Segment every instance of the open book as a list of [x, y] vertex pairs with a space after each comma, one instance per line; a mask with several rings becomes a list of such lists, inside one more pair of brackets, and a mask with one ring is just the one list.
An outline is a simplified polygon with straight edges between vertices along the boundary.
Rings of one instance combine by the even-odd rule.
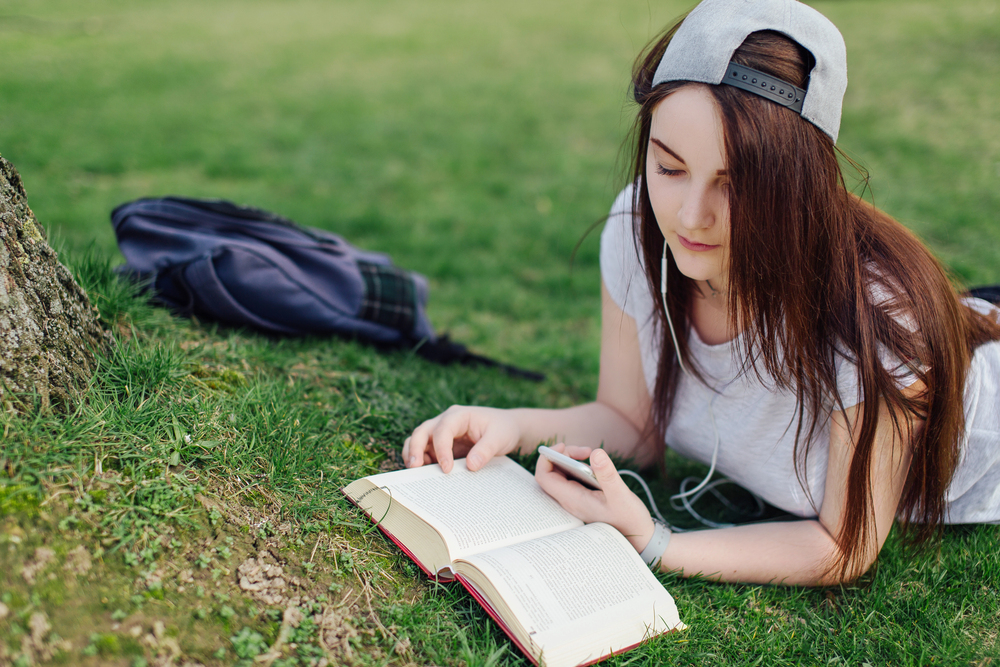
[[534, 663], [550, 667], [586, 665], [631, 648], [657, 634], [686, 627], [680, 621], [673, 599], [653, 575], [628, 541], [614, 527], [599, 523], [586, 525], [564, 510], [539, 487], [532, 474], [507, 457], [494, 459], [477, 472], [470, 472], [460, 459], [448, 475], [435, 465], [380, 474], [357, 480], [342, 491], [377, 523], [381, 530], [431, 576], [441, 580], [458, 579]]

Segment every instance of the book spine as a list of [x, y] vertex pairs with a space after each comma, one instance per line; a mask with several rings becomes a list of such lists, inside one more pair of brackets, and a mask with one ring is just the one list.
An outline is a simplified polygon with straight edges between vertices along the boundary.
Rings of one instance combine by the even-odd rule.
[[386, 529], [382, 525], [378, 525], [379, 530], [402, 551], [430, 578], [436, 581], [444, 583], [454, 581], [456, 577], [453, 575], [449, 575], [449, 571], [445, 570], [436, 573], [432, 572], [422, 563], [418, 560], [410, 550]]

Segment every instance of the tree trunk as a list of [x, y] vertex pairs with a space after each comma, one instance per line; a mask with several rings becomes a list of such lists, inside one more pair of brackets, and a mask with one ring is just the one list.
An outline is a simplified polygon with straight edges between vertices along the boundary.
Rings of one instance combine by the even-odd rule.
[[106, 339], [87, 296], [47, 243], [45, 234], [28, 205], [26, 194], [19, 175], [13, 165], [0, 156], [0, 329], [0, 396], [4, 409], [23, 408], [37, 401], [43, 410], [56, 409], [67, 411], [81, 398], [95, 370], [95, 351], [103, 347]]

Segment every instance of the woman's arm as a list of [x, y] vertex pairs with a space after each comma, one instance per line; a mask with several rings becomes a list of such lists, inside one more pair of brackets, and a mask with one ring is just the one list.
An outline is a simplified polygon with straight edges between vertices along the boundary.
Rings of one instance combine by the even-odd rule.
[[[920, 424], [910, 422], [901, 436], [896, 434], [887, 409], [881, 410], [870, 476], [873, 490], [873, 529], [863, 562], [853, 564], [853, 576], [842, 577], [839, 570], [831, 568], [839, 554], [836, 541], [846, 509], [847, 481], [861, 406], [856, 406], [835, 414], [831, 428], [830, 453], [825, 492], [818, 519], [758, 524], [674, 534], [661, 559], [661, 569], [726, 581], [812, 585], [830, 585], [859, 576], [873, 563], [887, 536], [892, 524], [908, 471], [911, 435]], [[639, 552], [644, 549], [652, 535], [653, 523], [645, 506], [624, 484], [610, 460], [603, 452], [570, 448], [566, 451], [577, 459], [589, 457], [603, 490], [591, 491], [555, 472], [547, 460], [539, 459], [536, 475], [541, 486], [572, 513], [587, 522], [604, 521], [618, 528]], [[921, 385], [913, 385], [907, 392], [913, 396], [924, 390]]]
[[[841, 583], [840, 571], [830, 569], [839, 554], [836, 543], [847, 507], [847, 480], [854, 449], [855, 436], [860, 430], [860, 405], [835, 414], [831, 423], [830, 451], [825, 490], [818, 520], [751, 525], [727, 529], [675, 534], [664, 555], [661, 567], [667, 570], [680, 570], [725, 580], [812, 585], [828, 585]], [[873, 497], [873, 528], [863, 561], [854, 564], [845, 579], [853, 579], [866, 571], [875, 560], [891, 528], [909, 469], [910, 449], [909, 444], [916, 424], [910, 424], [901, 437], [896, 434], [888, 410], [883, 406], [880, 415], [870, 474]], [[914, 386], [909, 391], [914, 396], [924, 388]]]
[[595, 402], [558, 410], [532, 409], [501, 410], [492, 408], [453, 406], [443, 413], [421, 424], [404, 443], [403, 456], [409, 468], [436, 461], [448, 472], [455, 457], [466, 456], [469, 469], [476, 470], [491, 458], [517, 451], [528, 454], [542, 442], [553, 440], [591, 448], [602, 447], [624, 458], [631, 458], [642, 466], [652, 462], [655, 450], [642, 440], [650, 410], [650, 400], [642, 369], [635, 321], [615, 305], [602, 281], [602, 335], [599, 385]]

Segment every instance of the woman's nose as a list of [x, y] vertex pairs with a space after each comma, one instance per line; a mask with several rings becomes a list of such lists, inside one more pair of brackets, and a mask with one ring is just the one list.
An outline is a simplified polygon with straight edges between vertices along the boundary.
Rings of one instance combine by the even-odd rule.
[[708, 188], [694, 184], [692, 184], [685, 196], [677, 217], [685, 228], [692, 229], [707, 228], [714, 224], [716, 216], [716, 204]]

